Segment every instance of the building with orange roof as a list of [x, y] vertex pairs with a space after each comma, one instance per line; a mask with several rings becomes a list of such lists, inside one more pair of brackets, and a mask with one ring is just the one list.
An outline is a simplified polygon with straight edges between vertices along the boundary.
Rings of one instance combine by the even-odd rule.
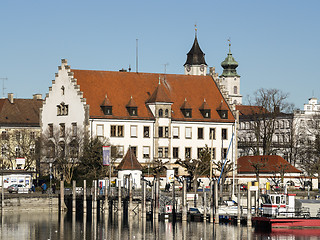
[[[185, 66], [187, 73], [189, 68], [193, 70], [188, 74], [166, 74], [119, 71], [104, 71], [72, 69], [63, 58], [45, 100], [43, 106], [41, 114], [42, 131], [54, 127], [64, 131], [69, 128], [72, 132], [81, 129], [88, 131], [90, 135], [109, 140], [110, 144], [117, 147], [118, 164], [127, 150], [131, 148], [138, 161], [143, 165], [147, 165], [157, 158], [169, 162], [169, 168], [177, 170], [179, 166], [175, 164], [177, 159], [196, 159], [205, 146], [213, 149], [213, 158], [217, 161], [226, 156], [229, 145], [230, 145], [229, 159], [234, 159], [235, 147], [234, 141], [230, 144], [234, 132], [235, 124], [235, 119], [228, 103], [229, 101], [219, 87], [214, 74], [207, 74], [205, 65], [204, 56], [195, 37], [194, 45], [188, 54]], [[229, 68], [228, 64], [224, 67]]]
[[267, 181], [274, 185], [280, 184], [283, 177], [283, 183], [293, 184], [300, 185], [300, 179], [303, 172], [292, 165], [290, 163], [280, 156], [274, 155], [262, 155], [258, 156], [243, 156], [237, 159], [237, 176], [241, 183], [246, 183], [249, 181], [256, 181], [256, 174], [259, 173], [260, 183], [262, 187]]

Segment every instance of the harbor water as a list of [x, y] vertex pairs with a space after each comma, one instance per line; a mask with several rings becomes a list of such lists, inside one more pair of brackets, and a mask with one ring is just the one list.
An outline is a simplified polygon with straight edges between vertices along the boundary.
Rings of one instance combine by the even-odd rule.
[[61, 214], [57, 212], [25, 212], [21, 213], [11, 212], [3, 212], [1, 218], [0, 239], [12, 240], [37, 239], [41, 240], [68, 239], [82, 240], [89, 239], [115, 239], [119, 240], [132, 239], [156, 239], [171, 240], [180, 239], [184, 240], [189, 239], [221, 239], [225, 240], [230, 239], [320, 239], [319, 230], [307, 229], [280, 229], [276, 232], [256, 232], [254, 228], [249, 228], [245, 226], [240, 226], [229, 224], [221, 224], [217, 225], [204, 222], [180, 222], [174, 223], [167, 221], [153, 222], [140, 219], [137, 215], [127, 219], [118, 216], [112, 219], [101, 214], [97, 215], [89, 215]]

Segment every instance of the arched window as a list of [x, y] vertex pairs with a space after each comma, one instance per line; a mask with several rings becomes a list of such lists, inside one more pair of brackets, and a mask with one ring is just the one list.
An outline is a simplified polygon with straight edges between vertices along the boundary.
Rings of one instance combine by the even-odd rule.
[[167, 108], [165, 111], [165, 117], [168, 117], [169, 115], [169, 113], [167, 112], [169, 112]]
[[158, 113], [159, 117], [163, 117], [163, 110], [161, 109], [160, 108]]

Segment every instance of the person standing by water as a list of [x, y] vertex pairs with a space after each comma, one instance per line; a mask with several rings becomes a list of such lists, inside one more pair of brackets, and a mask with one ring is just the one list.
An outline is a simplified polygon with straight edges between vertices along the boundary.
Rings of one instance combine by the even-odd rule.
[[52, 186], [52, 193], [55, 194], [56, 188], [56, 184], [55, 182]]
[[41, 186], [42, 190], [42, 194], [44, 194], [46, 192], [47, 188], [46, 182], [45, 184], [44, 182]]

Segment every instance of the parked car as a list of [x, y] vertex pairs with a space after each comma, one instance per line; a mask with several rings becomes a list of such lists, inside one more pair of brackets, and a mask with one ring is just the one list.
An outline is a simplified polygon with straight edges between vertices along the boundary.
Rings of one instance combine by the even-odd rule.
[[25, 188], [26, 188], [25, 185], [21, 184], [13, 184], [11, 185], [7, 188], [7, 189], [9, 193], [17, 193], [21, 191], [22, 193]]

